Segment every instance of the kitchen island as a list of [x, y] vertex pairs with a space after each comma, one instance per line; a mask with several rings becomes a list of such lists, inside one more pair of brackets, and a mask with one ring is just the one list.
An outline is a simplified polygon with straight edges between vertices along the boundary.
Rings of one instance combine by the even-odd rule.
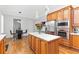
[[59, 42], [61, 38], [60, 36], [53, 35], [42, 33], [39, 34], [38, 32], [32, 32], [34, 33], [29, 33], [28, 39], [29, 43], [29, 47], [33, 50], [34, 53], [39, 54], [58, 54], [59, 52]]
[[4, 54], [4, 39], [6, 35], [7, 34], [0, 34], [0, 54]]

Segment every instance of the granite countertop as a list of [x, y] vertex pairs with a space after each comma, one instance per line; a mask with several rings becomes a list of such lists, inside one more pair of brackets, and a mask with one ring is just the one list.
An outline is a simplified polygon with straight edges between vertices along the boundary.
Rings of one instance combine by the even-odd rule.
[[60, 36], [53, 35], [42, 33], [39, 34], [38, 32], [31, 32], [33, 33], [28, 33], [37, 37], [45, 40], [48, 41], [54, 40], [60, 38]]
[[69, 33], [72, 35], [79, 35], [79, 33]]
[[0, 34], [0, 41], [7, 35], [5, 34]]

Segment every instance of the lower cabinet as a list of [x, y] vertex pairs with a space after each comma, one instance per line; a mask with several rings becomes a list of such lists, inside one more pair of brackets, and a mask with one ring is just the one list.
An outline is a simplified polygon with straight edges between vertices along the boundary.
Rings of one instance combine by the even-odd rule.
[[39, 53], [43, 54], [47, 54], [48, 52], [48, 43], [45, 41], [41, 41], [41, 48], [40, 46], [41, 52]]
[[36, 41], [36, 40], [34, 36], [32, 36], [31, 41], [32, 41], [31, 46], [33, 51], [35, 51], [36, 45], [35, 47]]
[[3, 54], [4, 52], [4, 47], [3, 43], [4, 45], [4, 40], [1, 40], [0, 43], [0, 54]]
[[35, 52], [36, 54], [40, 54], [41, 50], [41, 39], [40, 41], [37, 37], [36, 39], [36, 46], [35, 44], [36, 48], [35, 46]]
[[29, 35], [28, 42], [29, 40], [29, 45], [33, 52], [37, 54], [58, 54], [59, 52], [59, 47], [58, 49], [59, 41], [57, 40], [51, 41], [49, 42], [39, 38], [32, 35]]
[[71, 38], [72, 46], [73, 48], [78, 49], [79, 49], [79, 35], [71, 35], [72, 40]]
[[39, 54], [40, 54], [40, 49], [41, 41], [37, 38], [35, 36], [29, 35], [28, 38], [29, 45], [33, 52]]
[[60, 44], [70, 47], [71, 45], [70, 39], [66, 39], [62, 38]]

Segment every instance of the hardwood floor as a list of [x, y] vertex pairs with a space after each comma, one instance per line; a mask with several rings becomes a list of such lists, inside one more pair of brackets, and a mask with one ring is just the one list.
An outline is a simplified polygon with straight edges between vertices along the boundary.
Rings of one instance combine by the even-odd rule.
[[60, 45], [59, 48], [59, 54], [79, 54], [79, 49], [74, 49], [76, 48], [66, 46], [64, 45]]
[[[33, 51], [29, 48], [29, 45], [28, 45], [28, 39], [26, 37], [23, 37], [23, 38], [18, 40], [18, 39], [17, 40], [13, 40], [13, 39], [6, 39], [4, 40], [5, 43], [4, 44], [5, 45], [5, 50], [6, 50], [5, 52], [5, 54], [33, 54]], [[8, 49], [6, 50], [6, 48]], [[6, 47], [7, 46], [7, 47]]]
[[[15, 40], [8, 38], [4, 39], [4, 47], [5, 45], [4, 53], [7, 54], [34, 54], [34, 53], [29, 47], [28, 41], [27, 37], [22, 37], [24, 38], [17, 40], [19, 39]], [[79, 54], [79, 50], [77, 50], [63, 46], [59, 46], [59, 54]], [[6, 48], [7, 48], [7, 49], [6, 50]]]

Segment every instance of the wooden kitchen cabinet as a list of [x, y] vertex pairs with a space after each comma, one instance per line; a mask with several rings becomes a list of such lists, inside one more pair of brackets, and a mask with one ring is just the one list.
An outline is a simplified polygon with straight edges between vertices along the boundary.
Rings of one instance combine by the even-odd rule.
[[79, 7], [75, 7], [77, 8], [74, 8], [74, 25], [72, 26], [76, 26], [79, 27]]
[[51, 21], [52, 19], [52, 14], [48, 14], [47, 17], [48, 21]]
[[[53, 41], [51, 41], [49, 42], [37, 37], [29, 34], [29, 39], [28, 38], [30, 48], [32, 49], [34, 53], [39, 54], [58, 54], [59, 52], [58, 47], [59, 43], [59, 39], [57, 39]], [[31, 36], [33, 38], [30, 39]], [[30, 45], [31, 44], [33, 45]]]
[[72, 35], [72, 47], [78, 49], [79, 49], [79, 35]]
[[68, 39], [62, 38], [60, 42], [61, 45], [70, 46], [70, 39]]
[[36, 54], [40, 54], [41, 50], [41, 40], [38, 39], [40, 38], [36, 38], [36, 45], [34, 46], [36, 46], [35, 50], [36, 48], [35, 52]]
[[48, 51], [47, 48], [48, 50], [47, 42], [45, 41], [41, 41], [41, 54], [47, 54], [48, 52]]
[[4, 40], [1, 40], [0, 43], [0, 54], [3, 54], [4, 52]]
[[69, 39], [70, 47], [73, 47], [73, 35], [70, 35]]
[[34, 36], [30, 35], [28, 37], [29, 46], [34, 52], [36, 49], [36, 45], [35, 47], [36, 43], [36, 38]]
[[[60, 44], [65, 46], [72, 47], [73, 47], [73, 41], [74, 37], [73, 39], [74, 36], [70, 34], [69, 37], [69, 39], [66, 39], [62, 38]], [[76, 39], [76, 38], [75, 37], [75, 39]]]
[[71, 10], [73, 9], [72, 6], [68, 6], [66, 7], [65, 7], [61, 9], [48, 14], [47, 17], [47, 19], [48, 21], [53, 20], [71, 20], [72, 18], [73, 13], [72, 15], [73, 11]]
[[[73, 32], [73, 24], [74, 20], [73, 22], [74, 17], [74, 13], [73, 8], [72, 6], [69, 6], [65, 7], [61, 9], [48, 14], [47, 17], [47, 21], [56, 20], [69, 20], [69, 25], [70, 27], [69, 28], [70, 32]], [[78, 21], [77, 22], [79, 25]]]
[[36, 39], [33, 35], [32, 37], [32, 41], [31, 39], [32, 43], [32, 50], [35, 51], [35, 46], [36, 48], [35, 44], [36, 46]]
[[47, 19], [48, 21], [52, 21], [57, 19], [57, 12], [53, 12], [47, 15]]
[[70, 20], [69, 19], [70, 14], [69, 9], [65, 9], [64, 12], [63, 16], [64, 14], [64, 18], [62, 19], [66, 20]]
[[71, 15], [70, 17], [71, 10], [69, 9], [72, 7], [67, 7], [69, 8], [65, 8], [58, 11], [58, 19], [56, 20], [70, 20]]
[[64, 18], [64, 12], [63, 11], [65, 10], [62, 10], [58, 11], [58, 12], [57, 16], [58, 14], [57, 20], [63, 20]]
[[34, 36], [30, 35], [29, 34], [28, 39], [29, 45], [33, 52], [39, 54], [40, 52], [40, 47], [41, 43], [39, 39]]
[[57, 17], [57, 12], [53, 12], [52, 16], [52, 20], [56, 20], [58, 16]]
[[59, 46], [60, 40], [57, 40], [49, 42], [48, 47], [48, 51], [51, 55], [53, 51], [54, 54], [59, 54]]

